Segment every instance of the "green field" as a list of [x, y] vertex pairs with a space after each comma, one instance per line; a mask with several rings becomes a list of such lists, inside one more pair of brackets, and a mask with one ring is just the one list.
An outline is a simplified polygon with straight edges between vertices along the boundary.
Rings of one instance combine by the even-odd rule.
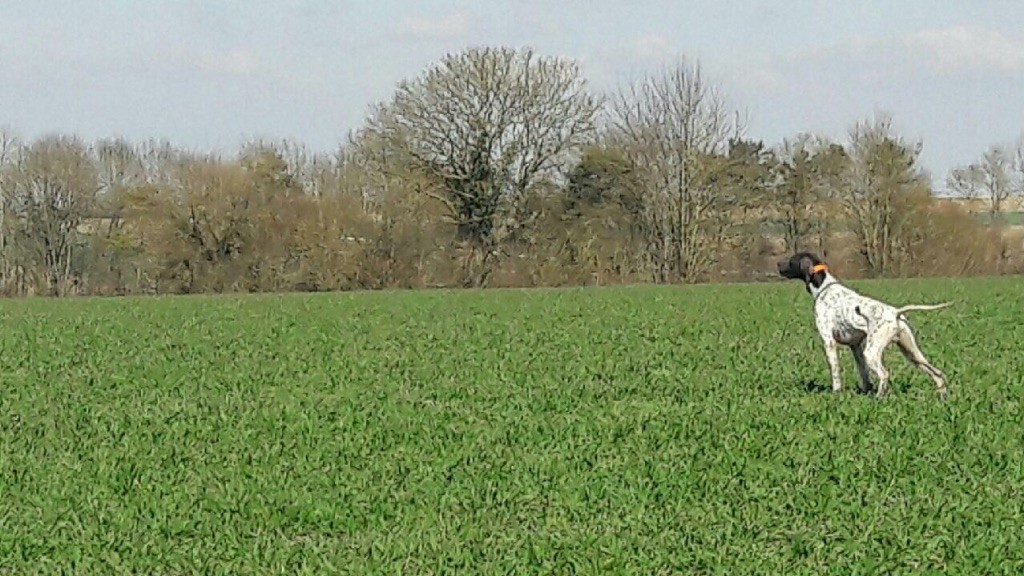
[[1020, 211], [1004, 211], [996, 217], [987, 212], [979, 212], [974, 215], [980, 221], [986, 224], [997, 224], [1007, 226], [1019, 226], [1024, 225], [1024, 212]]
[[1024, 282], [1004, 278], [963, 281], [854, 282], [865, 292], [899, 303], [956, 300], [953, 309], [911, 313], [923, 351], [950, 377], [951, 398], [941, 403], [929, 379], [891, 350], [892, 396], [880, 400], [858, 394], [851, 355], [842, 352], [846, 394], [823, 393], [829, 377], [811, 321], [809, 296], [796, 284], [558, 290], [5, 301], [0, 304], [4, 328], [0, 342], [0, 574], [115, 573], [442, 574], [735, 574], [1022, 573], [1024, 569], [1024, 385], [1019, 368], [1024, 339]]

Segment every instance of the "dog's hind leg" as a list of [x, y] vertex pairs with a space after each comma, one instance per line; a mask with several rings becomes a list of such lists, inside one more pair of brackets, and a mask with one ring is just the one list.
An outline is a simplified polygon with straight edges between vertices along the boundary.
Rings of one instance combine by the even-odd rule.
[[897, 337], [897, 345], [907, 360], [919, 368], [929, 376], [934, 382], [941, 397], [946, 397], [948, 393], [946, 378], [943, 372], [929, 362], [920, 349], [910, 328], [905, 322], [900, 322], [900, 328]]
[[864, 356], [866, 365], [875, 375], [878, 381], [876, 395], [878, 397], [882, 397], [888, 395], [889, 373], [883, 363], [883, 355], [886, 347], [891, 343], [893, 334], [877, 331], [868, 334], [863, 344], [864, 348]]

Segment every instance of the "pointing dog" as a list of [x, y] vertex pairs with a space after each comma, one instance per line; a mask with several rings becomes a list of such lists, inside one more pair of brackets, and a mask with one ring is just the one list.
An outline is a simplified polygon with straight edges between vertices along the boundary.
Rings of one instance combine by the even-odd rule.
[[830, 371], [833, 392], [842, 391], [842, 384], [839, 371], [838, 346], [845, 345], [851, 349], [861, 380], [861, 390], [866, 393], [871, 391], [870, 369], [878, 380], [877, 397], [887, 395], [889, 388], [889, 373], [882, 363], [883, 352], [894, 341], [907, 360], [927, 374], [934, 382], [941, 397], [945, 398], [948, 394], [946, 378], [942, 371], [929, 362], [919, 348], [905, 312], [917, 310], [933, 310], [950, 306], [950, 302], [934, 305], [917, 304], [895, 307], [860, 294], [839, 282], [830, 272], [828, 266], [812, 253], [799, 252], [777, 264], [779, 274], [784, 278], [803, 281], [813, 299], [815, 324], [824, 346], [825, 355]]

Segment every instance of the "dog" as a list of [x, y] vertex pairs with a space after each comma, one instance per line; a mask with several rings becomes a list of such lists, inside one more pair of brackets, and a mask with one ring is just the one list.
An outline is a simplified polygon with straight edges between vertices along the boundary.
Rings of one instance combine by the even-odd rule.
[[877, 397], [885, 396], [889, 389], [889, 374], [882, 362], [883, 351], [894, 341], [907, 360], [927, 374], [934, 381], [941, 399], [949, 396], [945, 374], [929, 362], [919, 348], [905, 313], [914, 310], [934, 310], [948, 307], [952, 302], [932, 305], [917, 304], [895, 307], [860, 294], [839, 282], [830, 272], [828, 266], [811, 252], [799, 252], [777, 263], [778, 271], [783, 278], [803, 281], [807, 290], [813, 298], [815, 324], [822, 341], [831, 376], [832, 392], [842, 391], [837, 346], [844, 345], [851, 349], [860, 376], [862, 393], [871, 393], [870, 369], [878, 380]]

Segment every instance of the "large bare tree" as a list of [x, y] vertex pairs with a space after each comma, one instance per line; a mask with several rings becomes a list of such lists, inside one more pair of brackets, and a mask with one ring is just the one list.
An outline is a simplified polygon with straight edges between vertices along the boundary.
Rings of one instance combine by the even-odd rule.
[[721, 178], [731, 165], [728, 159], [730, 144], [742, 134], [743, 126], [738, 112], [731, 108], [719, 90], [706, 80], [699, 64], [683, 62], [659, 76], [650, 76], [619, 91], [613, 100], [611, 110], [611, 138], [618, 143], [629, 162], [639, 187], [634, 194], [647, 240], [649, 264], [656, 281], [669, 281], [675, 277], [694, 282], [711, 267], [729, 213], [734, 207], [735, 198], [729, 199], [720, 185]]
[[863, 258], [869, 273], [874, 276], [886, 276], [899, 273], [906, 257], [908, 232], [915, 211], [930, 199], [930, 190], [927, 179], [918, 162], [922, 146], [920, 142], [907, 142], [893, 131], [891, 119], [884, 117], [858, 123], [851, 129], [847, 149], [849, 160], [839, 197], [847, 222], [856, 238], [858, 250]]
[[44, 286], [51, 295], [62, 295], [68, 292], [75, 280], [72, 273], [74, 251], [78, 245], [79, 227], [90, 213], [99, 188], [95, 166], [86, 146], [78, 139], [62, 137], [47, 137], [36, 141], [21, 151], [7, 181], [9, 201], [7, 206], [12, 230], [11, 241], [18, 244], [22, 266], [42, 272]]
[[416, 168], [437, 182], [437, 192], [424, 188], [444, 205], [457, 230], [457, 238], [470, 247], [466, 284], [485, 285], [502, 242], [526, 224], [523, 209], [526, 198], [536, 183], [562, 167], [564, 156], [592, 137], [599, 103], [587, 90], [586, 82], [576, 61], [541, 56], [531, 49], [484, 47], [447, 55], [418, 78], [401, 82], [393, 99], [378, 109], [368, 128], [383, 135], [394, 153], [409, 158]]

